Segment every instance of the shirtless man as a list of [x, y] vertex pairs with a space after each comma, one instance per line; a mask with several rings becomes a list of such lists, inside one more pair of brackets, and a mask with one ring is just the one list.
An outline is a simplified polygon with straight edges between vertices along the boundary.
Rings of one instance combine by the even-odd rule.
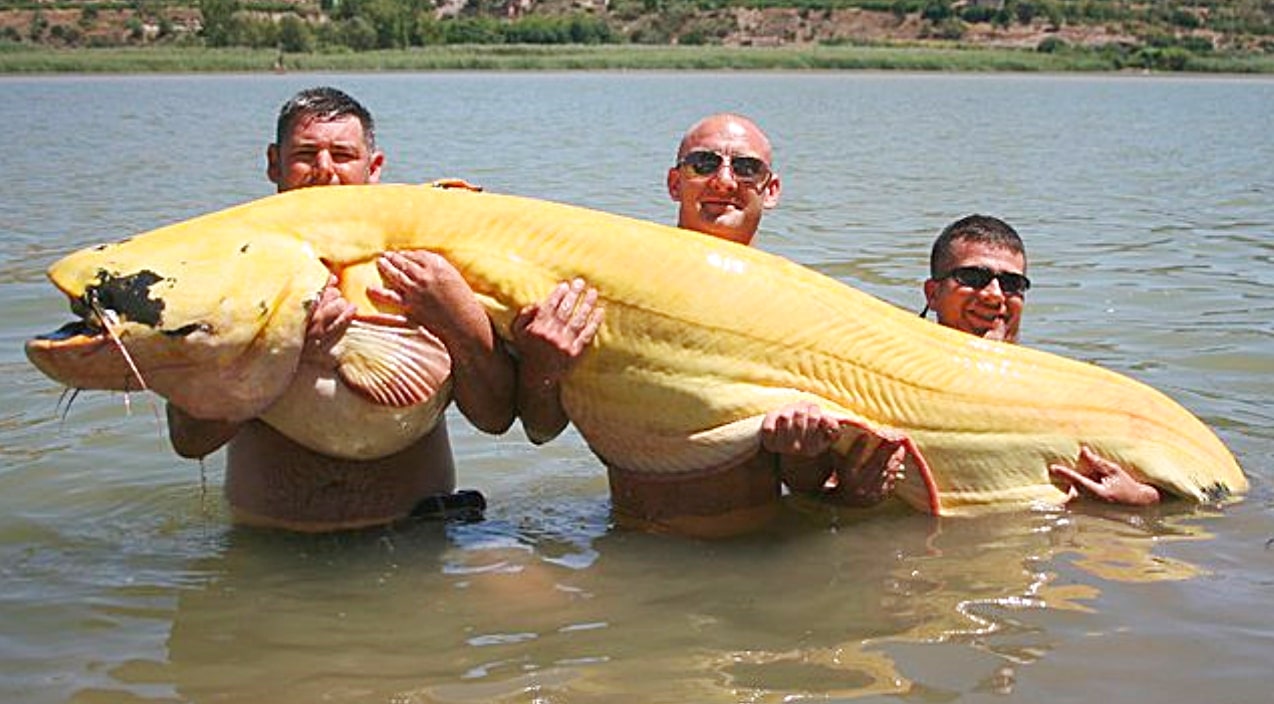
[[[860, 444], [845, 458], [835, 459], [827, 451], [840, 432], [840, 424], [811, 403], [790, 405], [767, 414], [761, 426], [762, 450], [740, 463], [667, 478], [629, 470], [607, 463], [615, 519], [620, 525], [700, 536], [720, 536], [744, 532], [763, 525], [777, 512], [783, 480], [794, 490], [818, 493], [831, 500], [852, 505], [875, 503], [886, 494], [899, 465], [886, 462], [897, 446]], [[678, 226], [749, 246], [755, 238], [764, 211], [778, 205], [782, 181], [772, 167], [772, 147], [768, 138], [751, 120], [736, 114], [716, 114], [699, 121], [684, 134], [666, 180], [669, 195], [678, 205]], [[518, 409], [527, 437], [538, 444], [554, 438], [569, 422], [560, 403], [560, 382], [590, 342], [602, 319], [597, 292], [580, 280], [560, 284], [544, 302], [523, 309], [513, 325], [513, 339], [520, 358], [518, 374]]]
[[[998, 218], [974, 214], [949, 224], [934, 242], [930, 258], [930, 276], [923, 285], [926, 303], [922, 316], [932, 309], [940, 324], [989, 339], [1017, 343], [1029, 282], [1026, 275], [1027, 261], [1022, 239], [1013, 228]], [[1160, 492], [1153, 486], [1139, 482], [1120, 466], [1082, 447], [1074, 467], [1058, 464], [1048, 467], [1053, 476], [1070, 489], [1073, 498], [1085, 495], [1109, 502], [1130, 505], [1148, 505], [1160, 502]]]
[[[239, 424], [193, 418], [169, 403], [168, 410], [170, 440], [178, 455], [198, 459], [227, 444], [225, 494], [237, 523], [310, 532], [361, 528], [389, 523], [412, 515], [435, 514], [455, 502], [455, 467], [444, 420], [412, 447], [375, 461], [354, 461], [326, 456], [298, 445], [258, 419]], [[413, 323], [425, 325], [444, 343], [452, 359], [454, 399], [465, 416], [479, 429], [493, 433], [504, 432], [513, 421], [514, 368], [507, 354], [499, 350], [489, 320], [458, 272], [442, 258], [427, 252], [387, 253], [378, 263], [383, 278], [391, 288], [368, 291], [372, 299], [402, 305]], [[372, 115], [356, 100], [334, 88], [316, 88], [302, 91], [285, 103], [278, 117], [276, 139], [267, 149], [267, 175], [280, 192], [302, 187], [378, 183], [386, 156], [376, 148]], [[333, 285], [324, 290], [311, 316], [302, 372], [315, 377], [333, 375], [335, 363], [328, 351], [353, 318], [354, 308]], [[481, 495], [465, 494], [480, 504]]]

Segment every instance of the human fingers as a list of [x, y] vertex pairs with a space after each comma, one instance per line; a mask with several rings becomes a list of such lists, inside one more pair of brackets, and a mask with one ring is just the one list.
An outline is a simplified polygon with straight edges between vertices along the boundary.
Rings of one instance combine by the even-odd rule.
[[598, 306], [593, 309], [585, 326], [581, 333], [581, 337], [586, 339], [586, 343], [592, 340], [595, 336], [605, 318], [605, 310], [603, 306]]
[[598, 298], [597, 290], [592, 288], [588, 288], [584, 290], [582, 297], [577, 298], [577, 302], [572, 313], [568, 324], [571, 329], [576, 331], [580, 331], [587, 325]]
[[794, 443], [793, 428], [793, 421], [794, 407], [786, 406], [767, 413], [763, 420], [762, 427], [762, 446], [769, 451], [788, 455], [792, 452]]
[[872, 456], [878, 459], [882, 468], [881, 491], [884, 495], [892, 492], [897, 484], [905, 479], [905, 458], [906, 452], [900, 443], [884, 442]]
[[376, 262], [378, 271], [387, 288], [397, 291], [401, 291], [407, 286], [408, 280], [406, 270], [407, 262], [398, 252], [385, 252]]
[[779, 453], [786, 453], [788, 448], [787, 431], [787, 418], [780, 412], [769, 412], [763, 419], [761, 430], [761, 440], [763, 449], [770, 452]]
[[537, 313], [542, 311], [552, 318], [560, 306], [563, 299], [569, 292], [569, 282], [561, 282], [556, 284], [544, 301], [539, 304]]
[[311, 312], [311, 317], [306, 329], [307, 339], [314, 344], [326, 343], [326, 338], [339, 337], [353, 320], [357, 312], [356, 306], [342, 297], [338, 288], [327, 288], [323, 293]]
[[984, 339], [1003, 341], [1007, 340], [1009, 336], [1009, 331], [1007, 325], [1007, 321], [1002, 317], [997, 317], [992, 323], [991, 327], [983, 334]]
[[[571, 343], [571, 351], [574, 357], [580, 354], [590, 344], [596, 335], [604, 316], [604, 312], [600, 307], [589, 311], [588, 315], [582, 318], [582, 327], [578, 330]], [[577, 312], [576, 318], [581, 318]]]
[[582, 279], [577, 278], [568, 283], [565, 293], [557, 305], [556, 312], [558, 319], [562, 321], [569, 321], [572, 314], [575, 310], [578, 302], [585, 289], [585, 284]]
[[1096, 481], [1068, 466], [1059, 464], [1053, 464], [1048, 467], [1049, 472], [1063, 481], [1071, 491], [1078, 491], [1098, 496], [1102, 496], [1102, 486]]
[[438, 275], [443, 272], [459, 274], [450, 261], [436, 252], [423, 249], [399, 250], [385, 252], [384, 256], [395, 262], [397, 266], [404, 269], [417, 268], [421, 270], [430, 271]]
[[1122, 467], [1116, 463], [1097, 454], [1087, 446], [1081, 446], [1077, 466], [1084, 469], [1087, 476], [1115, 476], [1124, 474]]

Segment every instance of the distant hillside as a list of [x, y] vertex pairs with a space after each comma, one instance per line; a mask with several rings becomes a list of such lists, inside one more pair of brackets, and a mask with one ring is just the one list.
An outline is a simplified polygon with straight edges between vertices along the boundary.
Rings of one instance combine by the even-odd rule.
[[360, 51], [454, 44], [611, 44], [773, 46], [843, 45], [997, 47], [1050, 52], [1073, 51], [1103, 52], [1136, 67], [1179, 68], [1187, 58], [1215, 54], [1274, 55], [1274, 0], [1206, 0], [1194, 3], [1170, 1], [1135, 3], [1112, 0], [519, 0], [139, 0], [96, 2], [92, 0], [0, 0], [0, 46], [109, 47], [147, 45], [272, 48], [284, 53]]

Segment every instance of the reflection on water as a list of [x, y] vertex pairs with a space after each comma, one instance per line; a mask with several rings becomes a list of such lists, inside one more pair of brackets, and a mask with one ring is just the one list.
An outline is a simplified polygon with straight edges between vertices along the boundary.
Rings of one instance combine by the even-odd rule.
[[[1260, 80], [833, 74], [428, 74], [410, 75], [5, 79], [0, 113], [25, 148], [8, 151], [0, 215], [0, 373], [0, 620], [0, 700], [31, 702], [762, 702], [1017, 697], [1027, 702], [1087, 695], [1107, 701], [1263, 700], [1274, 623], [1269, 615], [1271, 411], [1274, 328], [1272, 82]], [[279, 102], [297, 88], [324, 81], [347, 87], [377, 112], [391, 181], [459, 175], [494, 190], [551, 198], [664, 221], [672, 215], [661, 184], [679, 132], [706, 112], [732, 108], [752, 115], [774, 135], [785, 200], [768, 218], [759, 244], [907, 308], [918, 308], [930, 241], [944, 223], [974, 210], [1002, 215], [1024, 232], [1035, 281], [1024, 330], [1026, 343], [1126, 372], [1166, 391], [1218, 429], [1253, 478], [1252, 495], [1225, 509], [1176, 505], [1135, 513], [1096, 506], [940, 521], [894, 506], [839, 512], [792, 499], [775, 531], [711, 544], [612, 530], [604, 474], [575, 434], [534, 449], [519, 434], [488, 438], [450, 418], [463, 485], [481, 488], [492, 506], [486, 522], [471, 524], [420, 523], [339, 536], [296, 536], [230, 528], [220, 496], [222, 459], [193, 464], [172, 455], [152, 399], [82, 393], [62, 418], [58, 392], [22, 359], [22, 340], [62, 323], [66, 308], [42, 279], [43, 266], [67, 250], [265, 194], [262, 149]]]
[[[525, 701], [529, 693], [564, 702], [631, 691], [633, 701], [787, 701], [793, 696], [848, 698], [911, 691], [916, 686], [889, 654], [899, 644], [957, 644], [994, 655], [982, 676], [993, 679], [1004, 666], [1029, 666], [1057, 645], [1045, 634], [1031, 633], [1025, 611], [1095, 611], [1103, 582], [1178, 580], [1196, 576], [1195, 567], [1152, 554], [1161, 538], [1196, 537], [1192, 525], [1169, 518], [1172, 529], [1156, 529], [1084, 514], [1039, 514], [956, 521], [929, 519], [895, 507], [838, 517], [804, 505], [793, 509], [782, 535], [718, 544], [690, 543], [651, 536], [598, 532], [587, 545], [597, 559], [580, 563], [559, 559], [576, 538], [555, 541], [545, 524], [519, 531], [498, 518], [470, 526], [421, 524], [357, 535], [309, 537], [231, 530], [218, 553], [195, 561], [188, 570], [199, 577], [175, 590], [175, 612], [160, 610], [148, 617], [172, 622], [164, 667], [120, 666], [133, 686], [172, 682], [183, 697], [193, 701], [409, 701], [416, 702]], [[595, 521], [600, 503], [579, 506], [590, 515], [558, 516], [562, 526]]]

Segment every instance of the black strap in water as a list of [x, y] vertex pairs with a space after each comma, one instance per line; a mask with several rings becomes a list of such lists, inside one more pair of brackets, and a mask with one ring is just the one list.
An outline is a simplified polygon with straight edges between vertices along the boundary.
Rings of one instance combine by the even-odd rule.
[[478, 490], [460, 490], [453, 493], [428, 496], [417, 503], [410, 513], [411, 518], [433, 520], [455, 520], [463, 522], [474, 522], [482, 520], [486, 505], [485, 497]]

